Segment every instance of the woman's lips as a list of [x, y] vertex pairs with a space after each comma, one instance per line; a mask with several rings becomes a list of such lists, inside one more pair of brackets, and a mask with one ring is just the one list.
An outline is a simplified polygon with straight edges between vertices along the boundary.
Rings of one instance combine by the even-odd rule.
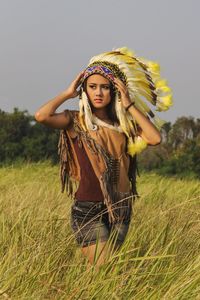
[[93, 100], [97, 103], [100, 103], [104, 100], [100, 99], [95, 99]]

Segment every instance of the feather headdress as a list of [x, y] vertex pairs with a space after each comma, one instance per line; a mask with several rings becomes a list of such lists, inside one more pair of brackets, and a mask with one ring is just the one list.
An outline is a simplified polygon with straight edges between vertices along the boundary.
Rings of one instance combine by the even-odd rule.
[[[158, 111], [167, 111], [172, 104], [172, 93], [165, 80], [160, 78], [160, 68], [159, 64], [136, 56], [129, 48], [125, 47], [121, 48], [118, 48], [110, 52], [106, 52], [98, 55], [91, 58], [89, 64], [84, 73], [82, 80], [82, 84], [86, 78], [95, 73], [98, 73], [109, 79], [114, 84], [114, 77], [120, 78], [127, 86], [130, 98], [134, 102], [136, 107], [147, 117], [151, 119], [155, 126], [160, 129], [165, 122], [156, 116], [153, 110]], [[142, 151], [147, 145], [145, 141], [139, 136], [137, 136], [136, 122], [128, 111], [126, 112], [122, 104], [119, 100], [119, 95], [116, 91], [115, 96], [115, 110], [122, 130], [128, 138], [128, 153], [132, 156]], [[96, 130], [98, 127], [98, 119], [93, 116], [86, 93], [83, 90], [79, 104], [80, 111], [79, 116], [84, 129]]]

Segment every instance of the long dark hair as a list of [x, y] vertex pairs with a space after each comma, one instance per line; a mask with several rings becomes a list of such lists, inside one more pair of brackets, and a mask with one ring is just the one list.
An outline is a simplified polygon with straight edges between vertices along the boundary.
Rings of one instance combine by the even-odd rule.
[[[111, 100], [109, 104], [108, 104], [106, 108], [107, 110], [109, 119], [113, 122], [115, 122], [119, 123], [119, 120], [118, 120], [115, 108], [115, 102], [116, 90], [112, 82], [110, 82], [110, 92]], [[83, 83], [82, 86], [83, 91], [87, 93], [86, 87], [87, 85], [87, 78], [86, 78]], [[90, 102], [89, 103], [90, 105]], [[92, 110], [92, 107], [91, 108]]]
[[108, 115], [111, 120], [111, 121], [119, 123], [119, 121], [117, 117], [115, 106], [115, 100], [116, 92], [115, 88], [111, 82], [110, 89], [111, 100], [107, 107], [108, 113]]

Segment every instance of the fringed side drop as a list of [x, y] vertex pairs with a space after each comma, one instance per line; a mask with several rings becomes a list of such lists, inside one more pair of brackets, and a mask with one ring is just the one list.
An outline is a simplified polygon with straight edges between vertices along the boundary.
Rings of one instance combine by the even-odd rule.
[[76, 184], [71, 178], [69, 173], [70, 169], [69, 168], [69, 164], [72, 159], [71, 149], [69, 140], [65, 131], [66, 130], [61, 130], [58, 145], [58, 154], [60, 157], [60, 172], [59, 172], [61, 183], [61, 192], [63, 193], [66, 188], [67, 195], [70, 197], [73, 197], [74, 189], [74, 184]]
[[119, 172], [120, 164], [118, 159], [113, 158], [108, 155], [105, 155], [105, 152], [104, 154], [104, 160], [106, 164], [106, 169], [105, 171], [100, 178], [104, 193], [104, 203], [107, 207], [109, 216], [109, 222], [112, 223], [116, 221], [116, 216], [113, 209], [113, 204], [117, 202], [118, 201], [117, 192], [117, 186], [119, 178]]
[[137, 175], [140, 176], [138, 167], [137, 162], [137, 157], [136, 155], [132, 156], [134, 157], [130, 156], [130, 162], [128, 174], [131, 185], [131, 190], [134, 197], [134, 198], [139, 197], [140, 197], [137, 191], [136, 184], [136, 179]]

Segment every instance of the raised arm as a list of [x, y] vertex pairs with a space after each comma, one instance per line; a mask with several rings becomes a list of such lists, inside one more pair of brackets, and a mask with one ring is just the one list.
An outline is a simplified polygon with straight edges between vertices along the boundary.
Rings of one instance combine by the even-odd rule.
[[42, 123], [48, 126], [49, 127], [57, 129], [65, 129], [70, 126], [72, 119], [71, 121], [71, 116], [69, 112], [68, 111], [64, 111], [60, 113], [56, 113], [56, 109], [67, 100], [78, 96], [78, 92], [77, 89], [80, 84], [80, 80], [82, 76], [82, 72], [81, 72], [70, 85], [67, 89], [62, 92], [57, 96], [40, 107], [35, 114], [35, 118], [37, 122]]
[[[145, 141], [150, 145], [156, 145], [160, 143], [161, 143], [161, 135], [157, 128], [154, 125], [141, 111], [134, 106], [131, 106], [129, 110], [129, 111], [134, 118], [138, 124], [140, 128], [140, 135], [143, 139]], [[126, 87], [122, 81], [117, 78], [115, 78], [115, 84], [118, 90], [120, 91], [121, 95], [121, 100], [124, 107], [129, 107], [127, 106], [132, 103], [129, 97], [128, 91]]]

